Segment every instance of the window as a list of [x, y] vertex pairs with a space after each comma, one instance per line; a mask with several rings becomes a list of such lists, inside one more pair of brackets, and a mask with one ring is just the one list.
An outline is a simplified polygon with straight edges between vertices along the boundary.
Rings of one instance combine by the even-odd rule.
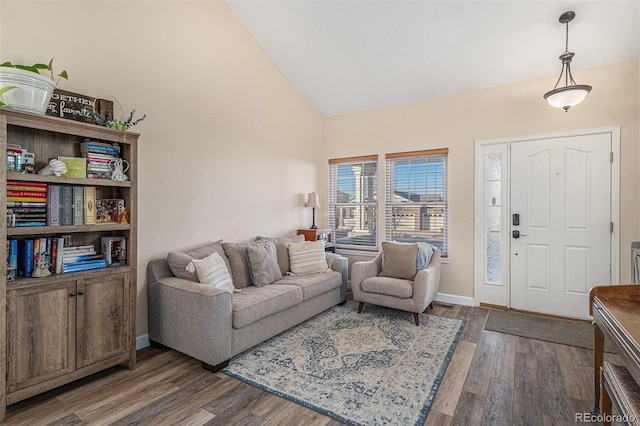
[[391, 154], [386, 154], [386, 237], [388, 241], [411, 242], [424, 241], [440, 248], [443, 256], [447, 255], [447, 157], [448, 149]]
[[329, 224], [333, 231], [334, 240], [337, 248], [377, 250], [378, 242], [377, 211], [378, 207], [377, 192], [378, 177], [377, 172], [377, 155], [329, 160]]

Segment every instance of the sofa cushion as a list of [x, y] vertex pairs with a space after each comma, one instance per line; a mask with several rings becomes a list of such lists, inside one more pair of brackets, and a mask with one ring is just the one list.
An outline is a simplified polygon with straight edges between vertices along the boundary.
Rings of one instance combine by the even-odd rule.
[[248, 244], [246, 248], [246, 253], [251, 283], [258, 287], [272, 283], [282, 277], [281, 271], [277, 261], [276, 247], [273, 241], [269, 240], [261, 240], [254, 243]]
[[231, 275], [232, 275], [233, 283], [236, 288], [244, 288], [250, 286], [251, 282], [247, 260], [246, 251], [247, 243], [223, 243], [222, 245], [229, 262]]
[[199, 282], [197, 275], [194, 273], [186, 271], [186, 266], [194, 259], [202, 259], [215, 252], [219, 254], [229, 269], [229, 264], [222, 246], [223, 240], [219, 240], [215, 242], [207, 244], [185, 252], [169, 252], [167, 256], [167, 262], [174, 276], [196, 282]]
[[412, 297], [413, 293], [413, 285], [412, 281], [401, 279], [385, 277], [371, 277], [362, 281], [361, 288], [364, 292], [381, 294], [395, 297], [403, 299], [408, 299]]
[[277, 257], [278, 264], [282, 275], [285, 275], [286, 273], [291, 271], [289, 258], [288, 247], [287, 248], [288, 243], [296, 243], [305, 242], [304, 235], [297, 235], [293, 237], [264, 237], [258, 236], [257, 240], [265, 239], [269, 239], [273, 241], [276, 247]]
[[324, 243], [321, 241], [306, 241], [299, 243], [292, 243], [288, 244], [291, 273], [296, 274], [310, 274], [324, 272], [328, 270], [324, 248]]
[[290, 285], [271, 284], [263, 287], [255, 287], [253, 286], [243, 289], [241, 293], [235, 293], [233, 296], [232, 308], [233, 312], [232, 324], [233, 328], [242, 328], [268, 316], [301, 303], [303, 299], [301, 287]]
[[417, 262], [418, 246], [414, 244], [409, 245], [405, 244], [399, 244], [388, 242], [382, 242], [382, 270], [379, 275], [381, 277], [389, 277], [410, 280], [414, 279], [417, 271], [416, 266]]
[[205, 284], [217, 287], [229, 293], [233, 293], [235, 289], [232, 283], [231, 276], [222, 258], [219, 254], [214, 252], [210, 255], [202, 259], [194, 259], [187, 265], [186, 270], [191, 273], [195, 272], [199, 282]]
[[341, 286], [342, 282], [342, 276], [340, 272], [332, 271], [320, 274], [298, 275], [291, 275], [285, 276], [275, 284], [281, 284], [294, 285], [300, 287], [303, 293], [303, 299], [308, 300], [319, 295]]

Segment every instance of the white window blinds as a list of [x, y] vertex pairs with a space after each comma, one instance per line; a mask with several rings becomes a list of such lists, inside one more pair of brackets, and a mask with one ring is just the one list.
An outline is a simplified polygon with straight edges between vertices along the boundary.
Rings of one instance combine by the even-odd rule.
[[336, 248], [353, 249], [378, 250], [378, 231], [377, 220], [378, 202], [377, 198], [378, 192], [377, 155], [329, 160], [329, 224], [332, 229]]
[[447, 256], [447, 149], [391, 154], [386, 154], [386, 237], [387, 241], [412, 242], [424, 241], [440, 248], [443, 256]]

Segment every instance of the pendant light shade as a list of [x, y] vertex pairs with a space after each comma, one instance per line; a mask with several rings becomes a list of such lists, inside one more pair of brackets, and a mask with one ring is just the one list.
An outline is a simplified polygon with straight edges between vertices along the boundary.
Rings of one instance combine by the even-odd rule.
[[[572, 106], [576, 105], [583, 101], [591, 90], [593, 88], [588, 85], [577, 85], [571, 73], [570, 64], [575, 54], [568, 51], [568, 23], [574, 19], [575, 15], [574, 11], [567, 11], [560, 16], [559, 21], [566, 25], [566, 43], [565, 52], [559, 58], [562, 62], [562, 70], [554, 89], [544, 94], [544, 97], [552, 107], [563, 108], [566, 112]], [[563, 79], [563, 75], [565, 86], [557, 87]]]

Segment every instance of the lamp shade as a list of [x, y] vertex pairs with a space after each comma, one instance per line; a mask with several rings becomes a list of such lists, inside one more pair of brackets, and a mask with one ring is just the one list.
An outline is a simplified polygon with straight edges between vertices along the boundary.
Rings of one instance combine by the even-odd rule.
[[307, 207], [318, 208], [320, 207], [319, 196], [317, 193], [313, 192], [314, 193], [309, 193], [308, 196], [306, 205]]
[[544, 97], [552, 107], [563, 108], [567, 110], [572, 106], [576, 105], [583, 101], [591, 90], [591, 86], [585, 85], [572, 85], [558, 88], [546, 93]]

